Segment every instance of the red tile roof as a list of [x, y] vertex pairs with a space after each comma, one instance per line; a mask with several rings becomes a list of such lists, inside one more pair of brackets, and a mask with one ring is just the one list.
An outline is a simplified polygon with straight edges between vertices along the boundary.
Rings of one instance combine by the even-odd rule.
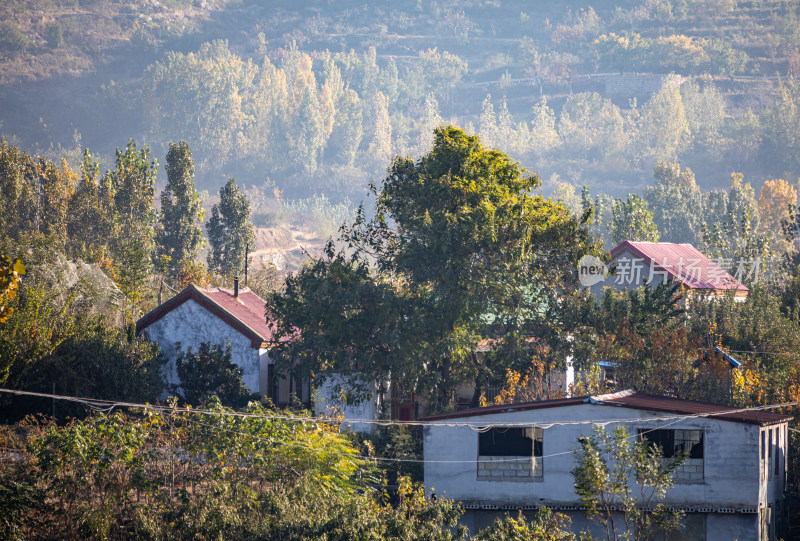
[[265, 301], [247, 288], [240, 288], [238, 297], [233, 297], [233, 291], [221, 288], [200, 288], [190, 283], [185, 289], [138, 320], [136, 326], [137, 333], [144, 329], [190, 299], [196, 302], [244, 335], [251, 339], [252, 347], [261, 347], [272, 340], [273, 334], [266, 320], [265, 311]]
[[509, 404], [470, 409], [428, 417], [422, 420], [431, 421], [480, 416], [494, 414], [587, 404], [612, 405], [618, 407], [683, 415], [697, 415], [715, 419], [748, 424], [768, 425], [786, 422], [794, 417], [762, 410], [742, 410], [731, 407], [676, 398], [645, 394], [628, 390], [609, 394], [513, 404]]
[[690, 244], [639, 242], [625, 241], [611, 251], [612, 258], [616, 259], [625, 252], [630, 252], [633, 256], [643, 259], [643, 264], [649, 268], [651, 263], [656, 270], [665, 272], [673, 278], [679, 281], [687, 288], [692, 289], [750, 291], [747, 287], [743, 285], [718, 264], [707, 257]]

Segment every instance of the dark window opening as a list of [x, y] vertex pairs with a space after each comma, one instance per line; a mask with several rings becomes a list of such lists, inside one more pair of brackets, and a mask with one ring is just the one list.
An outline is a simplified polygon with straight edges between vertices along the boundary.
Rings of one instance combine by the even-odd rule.
[[[771, 458], [773, 446], [773, 430], [771, 429], [769, 430], [768, 445], [768, 450], [770, 458]], [[769, 474], [771, 469], [773, 469], [775, 465], [774, 463], [768, 464], [768, 470], [767, 471], [769, 476]], [[769, 462], [773, 462], [772, 460], [768, 460], [768, 463]]]
[[651, 430], [640, 429], [639, 432], [640, 437], [661, 448], [665, 458], [672, 458], [684, 452], [688, 453], [686, 458], [693, 459], [704, 459], [703, 446], [703, 430], [671, 430], [667, 429]]
[[479, 456], [528, 456], [541, 457], [543, 449], [542, 440], [542, 429], [529, 427], [494, 427], [479, 433]]

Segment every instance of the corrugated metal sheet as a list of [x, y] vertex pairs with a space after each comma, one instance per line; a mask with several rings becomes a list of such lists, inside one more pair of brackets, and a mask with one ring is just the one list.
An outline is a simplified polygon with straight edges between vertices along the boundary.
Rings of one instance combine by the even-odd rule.
[[652, 265], [655, 270], [662, 271], [691, 289], [727, 290], [750, 291], [747, 287], [743, 285], [718, 264], [707, 257], [690, 244], [639, 242], [626, 241], [612, 250], [611, 255], [614, 260], [626, 253], [636, 258], [641, 258], [643, 263], [648, 269]]
[[748, 424], [768, 425], [789, 421], [793, 416], [763, 411], [746, 410], [742, 411], [731, 407], [670, 397], [651, 395], [630, 391], [622, 391], [617, 393], [514, 404], [510, 404], [470, 409], [428, 417], [422, 420], [429, 421], [454, 419], [538, 409], [553, 408], [586, 404], [622, 406], [626, 408], [684, 415], [702, 415], [710, 418]]
[[265, 302], [247, 288], [241, 288], [238, 298], [233, 296], [233, 291], [221, 288], [200, 288], [191, 284], [178, 294], [139, 319], [136, 325], [137, 332], [141, 332], [150, 325], [188, 300], [194, 300], [253, 341], [254, 347], [259, 347], [264, 343], [272, 341], [273, 333], [266, 321], [265, 310]]
[[248, 327], [252, 329], [265, 341], [269, 341], [273, 338], [273, 334], [266, 321], [265, 310], [265, 301], [248, 289], [244, 288], [240, 289], [238, 297], [234, 297], [231, 290], [220, 288], [198, 288], [200, 292], [208, 297], [214, 302]]

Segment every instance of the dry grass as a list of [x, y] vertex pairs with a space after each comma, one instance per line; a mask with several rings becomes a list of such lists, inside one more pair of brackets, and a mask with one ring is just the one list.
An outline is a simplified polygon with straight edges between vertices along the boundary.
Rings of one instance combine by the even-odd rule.
[[[154, 48], [166, 40], [196, 31], [201, 23], [207, 19], [211, 11], [225, 4], [227, 0], [209, 1], [210, 7], [196, 7], [191, 0], [172, 0], [160, 2], [153, 0], [7, 0], [0, 3], [0, 21], [22, 33], [26, 45], [20, 50], [0, 46], [0, 85], [23, 81], [34, 81], [65, 74], [77, 75], [95, 70], [113, 55], [134, 52], [138, 49]], [[63, 36], [63, 45], [54, 47], [48, 40], [48, 34], [52, 26], [58, 26]]]

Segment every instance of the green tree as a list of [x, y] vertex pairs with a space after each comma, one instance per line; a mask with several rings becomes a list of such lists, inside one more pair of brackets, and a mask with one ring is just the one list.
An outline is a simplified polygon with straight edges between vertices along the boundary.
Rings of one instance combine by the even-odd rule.
[[283, 68], [287, 80], [288, 96], [286, 115], [288, 123], [285, 136], [289, 144], [289, 153], [292, 162], [302, 165], [306, 173], [316, 171], [319, 157], [330, 133], [326, 128], [326, 123], [323, 117], [316, 77], [312, 69], [312, 61], [309, 56], [292, 49], [284, 61]]
[[603, 159], [619, 155], [625, 147], [626, 137], [623, 127], [623, 119], [619, 109], [610, 100], [604, 99], [597, 93], [579, 93], [568, 97], [563, 107], [559, 118], [558, 133], [564, 144], [563, 148], [569, 148], [571, 153], [578, 152], [585, 158], [599, 158]]
[[69, 204], [69, 220], [67, 226], [68, 241], [66, 250], [69, 255], [91, 262], [96, 262], [102, 258], [109, 256], [109, 247], [114, 229], [114, 191], [108, 175], [100, 176], [100, 165], [94, 161], [89, 150], [85, 148], [81, 165], [81, 180]]
[[166, 159], [167, 163], [167, 185], [161, 194], [160, 226], [156, 236], [156, 256], [165, 256], [169, 258], [169, 271], [172, 278], [176, 277], [181, 270], [193, 265], [204, 243], [202, 225], [204, 214], [200, 197], [194, 186], [194, 164], [189, 146], [182, 140], [179, 144], [171, 143]]
[[195, 354], [190, 347], [186, 352], [179, 349], [176, 360], [177, 373], [180, 383], [173, 388], [172, 392], [176, 392], [189, 404], [197, 406], [206, 405], [212, 396], [217, 396], [222, 404], [231, 407], [244, 407], [255, 395], [244, 384], [242, 380], [242, 370], [231, 361], [231, 347], [228, 342], [224, 350], [219, 346], [203, 342]]
[[[397, 383], [431, 397], [434, 409], [448, 406], [456, 388], [463, 383], [475, 383], [475, 404], [483, 388], [504, 378], [506, 367], [526, 371], [530, 360], [525, 338], [561, 322], [558, 312], [560, 292], [574, 289], [573, 269], [579, 255], [593, 248], [583, 225], [563, 207], [532, 192], [540, 182], [500, 152], [485, 150], [478, 138], [453, 127], [437, 128], [432, 151], [418, 160], [397, 158], [377, 193], [377, 216], [367, 221], [362, 211], [354, 225], [346, 230], [342, 240], [349, 245], [348, 256], [329, 247], [327, 259], [318, 260], [287, 281], [287, 290], [268, 299], [268, 309], [277, 322], [279, 335], [300, 337], [284, 346], [283, 362], [302, 360], [308, 371], [335, 370], [369, 383], [390, 372]], [[503, 334], [492, 352], [477, 354], [480, 341]], [[553, 341], [566, 334], [553, 331]]]
[[147, 68], [142, 78], [142, 98], [143, 114], [151, 135], [158, 140], [165, 141], [179, 140], [187, 134], [193, 134], [190, 143], [198, 155], [203, 157], [203, 163], [224, 164], [232, 157], [238, 142], [238, 135], [243, 132], [247, 121], [242, 109], [252, 88], [258, 69], [252, 62], [244, 60], [230, 51], [227, 41], [217, 40], [201, 45], [198, 51], [185, 54], [169, 50], [161, 60]]
[[[0, 329], [0, 386], [38, 392], [52, 392], [54, 384], [60, 394], [95, 397], [101, 399], [154, 401], [164, 388], [161, 378], [161, 359], [157, 345], [135, 335], [133, 327], [112, 325], [106, 317], [93, 312], [103, 293], [83, 286], [80, 282], [72, 287], [65, 287], [59, 274], [65, 262], [62, 253], [25, 244], [19, 251], [33, 251], [37, 263], [29, 266], [25, 285], [11, 302], [14, 311]], [[40, 399], [20, 397], [10, 400], [7, 395], [0, 398], [0, 418], [16, 421], [31, 413], [51, 413], [51, 402]], [[86, 415], [83, 407], [66, 403], [58, 406], [58, 417]]]
[[568, 183], [558, 182], [557, 182], [551, 198], [561, 204], [575, 215], [582, 215], [583, 209], [581, 198], [575, 192], [575, 187]]
[[610, 231], [612, 226], [613, 216], [613, 211], [616, 200], [606, 194], [599, 194], [592, 199], [590, 191], [588, 186], [583, 186], [581, 194], [581, 200], [583, 215], [591, 219], [590, 231], [596, 238], [600, 239], [607, 250], [611, 250], [616, 246], [611, 237]]
[[241, 191], [232, 177], [220, 191], [220, 202], [212, 207], [212, 215], [207, 226], [207, 231], [210, 248], [208, 259], [209, 269], [225, 276], [239, 273], [244, 270], [246, 252], [249, 246], [253, 246], [255, 237], [254, 229], [251, 223], [251, 210], [249, 201], [246, 195]]
[[487, 94], [482, 104], [481, 112], [479, 120], [479, 132], [485, 144], [489, 147], [496, 148], [498, 139], [498, 130], [497, 119], [491, 99], [491, 95]]
[[766, 129], [768, 138], [774, 158], [785, 167], [796, 167], [800, 162], [800, 110], [800, 84], [793, 79], [786, 81], [781, 81], [778, 87], [777, 97], [773, 109], [767, 113]]
[[[754, 190], [750, 184], [745, 182], [742, 173], [731, 173], [730, 188], [726, 197], [717, 196], [720, 212], [713, 214], [707, 211], [708, 219], [715, 219], [701, 228], [702, 250], [711, 257], [727, 259], [734, 265], [745, 264], [749, 267], [745, 276], [739, 276], [744, 281], [749, 284], [754, 278], [757, 282], [759, 276], [777, 271], [775, 256], [771, 249], [772, 237], [760, 231], [760, 218], [759, 209]], [[752, 267], [753, 263], [759, 267]]]
[[[572, 471], [576, 491], [587, 510], [588, 518], [597, 520], [604, 527], [607, 540], [627, 539], [652, 540], [659, 531], [671, 531], [680, 528], [683, 512], [671, 511], [663, 502], [669, 489], [674, 485], [673, 474], [681, 465], [685, 457], [664, 458], [662, 450], [644, 438], [630, 435], [624, 426], [620, 425], [610, 433], [601, 427], [596, 427], [593, 435], [579, 438], [580, 448], [576, 453], [576, 466]], [[615, 515], [618, 509], [622, 512], [624, 520], [619, 521]]]
[[363, 138], [363, 118], [361, 101], [357, 93], [349, 88], [342, 91], [336, 109], [336, 117], [329, 145], [336, 151], [337, 162], [350, 166], [354, 166], [357, 152]]
[[[613, 387], [607, 389], [601, 384], [598, 391], [632, 389], [642, 392], [667, 396], [679, 396], [690, 399], [716, 403], [729, 403], [731, 399], [731, 366], [712, 349], [716, 343], [707, 319], [700, 321], [696, 328], [689, 328], [685, 310], [681, 305], [694, 306], [693, 301], [682, 294], [680, 282], [661, 283], [656, 287], [643, 287], [627, 291], [618, 291], [608, 288], [599, 302], [589, 308], [582, 318], [586, 326], [582, 328], [585, 332], [575, 334], [576, 347], [584, 358], [601, 360], [616, 366]], [[704, 356], [707, 362], [695, 365], [694, 361]]]
[[533, 116], [531, 129], [531, 133], [528, 143], [529, 149], [535, 156], [540, 157], [545, 155], [560, 144], [559, 135], [556, 129], [556, 118], [554, 112], [547, 104], [546, 98], [542, 97], [533, 108], [532, 113]]
[[[91, 397], [101, 399], [140, 402], [151, 402], [157, 400], [165, 387], [162, 375], [163, 358], [160, 354], [158, 344], [150, 342], [143, 336], [136, 336], [133, 326], [117, 327], [108, 322], [103, 316], [92, 316], [79, 312], [75, 316], [76, 322], [73, 334], [65, 339], [46, 357], [34, 366], [30, 366], [25, 374], [14, 374], [18, 378], [15, 387], [48, 392], [54, 385], [59, 394]], [[59, 403], [56, 415], [62, 419], [85, 416], [88, 409], [79, 405]], [[20, 417], [38, 411], [50, 413], [51, 403], [41, 400], [19, 408]]]
[[392, 127], [389, 116], [388, 105], [388, 101], [382, 93], [378, 92], [374, 100], [373, 128], [372, 132], [373, 136], [368, 148], [368, 154], [371, 160], [376, 164], [382, 166], [391, 160], [392, 153]]
[[699, 239], [704, 216], [703, 198], [692, 171], [688, 168], [681, 169], [678, 163], [659, 162], [655, 167], [654, 176], [657, 182], [654, 186], [648, 186], [644, 192], [644, 198], [653, 214], [653, 220], [660, 234], [660, 240], [668, 242], [697, 244]]
[[0, 464], [0, 533], [25, 538], [78, 539], [101, 537], [105, 539], [209, 539], [214, 538], [303, 540], [314, 539], [367, 539], [395, 541], [466, 541], [466, 529], [456, 523], [463, 511], [444, 497], [432, 502], [422, 487], [401, 476], [392, 502], [387, 501], [371, 462], [362, 458], [360, 449], [333, 423], [300, 423], [282, 419], [279, 414], [252, 403], [243, 415], [229, 415], [233, 412], [212, 400], [208, 413], [162, 410], [130, 415], [117, 411], [59, 425], [44, 423], [29, 424], [24, 432], [0, 426], [0, 441], [23, 450], [19, 459]]
[[560, 513], [555, 513], [546, 507], [541, 507], [534, 518], [529, 520], [520, 512], [516, 519], [508, 515], [501, 519], [496, 520], [494, 524], [482, 530], [472, 537], [476, 541], [577, 541], [578, 537], [568, 530], [571, 521], [569, 517]]
[[422, 93], [419, 98], [431, 92], [437, 93], [443, 97], [445, 102], [449, 102], [449, 91], [457, 85], [468, 70], [467, 62], [456, 55], [445, 51], [440, 52], [435, 48], [418, 52], [419, 66], [424, 76], [426, 83]]
[[653, 220], [653, 213], [648, 209], [646, 201], [636, 194], [629, 194], [627, 200], [616, 199], [612, 209], [612, 220], [610, 226], [610, 235], [613, 242], [619, 244], [625, 241], [635, 241], [658, 242], [660, 235], [657, 227]]
[[433, 94], [428, 94], [425, 99], [423, 113], [422, 117], [419, 123], [419, 135], [417, 147], [417, 152], [421, 154], [429, 151], [433, 140], [434, 133], [434, 129], [442, 124], [442, 119], [439, 113], [439, 108], [438, 103]]
[[21, 275], [25, 274], [25, 268], [20, 259], [18, 258], [12, 262], [11, 257], [4, 255], [0, 257], [0, 323], [6, 322], [13, 312], [13, 308], [7, 304], [16, 297], [20, 286]]
[[107, 173], [105, 183], [109, 184], [113, 193], [114, 211], [114, 225], [110, 247], [110, 252], [114, 265], [114, 277], [120, 288], [135, 304], [145, 300], [147, 283], [152, 274], [152, 258], [155, 246], [155, 229], [157, 222], [157, 214], [154, 207], [155, 183], [157, 172], [157, 162], [150, 159], [149, 146], [138, 150], [135, 141], [131, 140], [124, 151], [117, 149], [115, 168]]
[[694, 144], [712, 153], [714, 147], [719, 147], [722, 129], [726, 116], [726, 106], [725, 99], [713, 84], [708, 83], [701, 88], [696, 82], [689, 81], [681, 85], [681, 95], [684, 106], [688, 128], [694, 140]]
[[2, 194], [0, 201], [0, 233], [9, 238], [21, 239], [31, 235], [40, 235], [51, 236], [63, 245], [66, 241], [67, 225], [69, 217], [69, 202], [78, 180], [64, 159], [59, 166], [46, 157], [28, 154], [11, 145], [4, 139], [0, 139], [0, 187]]
[[660, 91], [653, 95], [643, 107], [639, 131], [641, 137], [639, 142], [642, 158], [646, 160], [670, 160], [675, 159], [680, 145], [688, 132], [689, 126], [684, 105], [681, 97], [679, 81], [674, 78], [670, 78], [664, 84]]

